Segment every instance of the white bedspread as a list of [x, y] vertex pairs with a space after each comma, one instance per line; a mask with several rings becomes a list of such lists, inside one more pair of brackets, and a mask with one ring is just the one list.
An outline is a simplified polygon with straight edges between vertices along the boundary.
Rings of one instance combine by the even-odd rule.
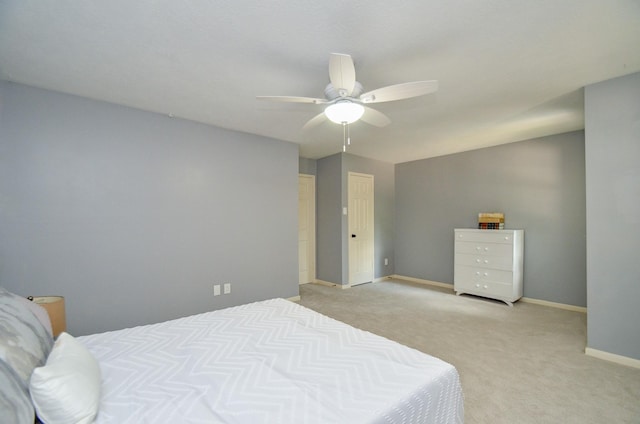
[[274, 299], [150, 325], [77, 338], [98, 358], [103, 378], [100, 410], [96, 423], [134, 424], [151, 423], [323, 423], [459, 423], [463, 421], [463, 402], [458, 373], [452, 365], [392, 341], [352, 327], [285, 300]]

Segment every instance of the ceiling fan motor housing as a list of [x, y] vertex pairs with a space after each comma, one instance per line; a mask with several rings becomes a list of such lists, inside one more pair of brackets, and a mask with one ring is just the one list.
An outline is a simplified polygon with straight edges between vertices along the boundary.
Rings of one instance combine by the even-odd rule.
[[351, 98], [355, 98], [359, 97], [363, 90], [362, 84], [356, 81], [350, 95], [344, 88], [339, 90], [334, 87], [332, 83], [329, 83], [326, 87], [324, 91], [325, 98], [330, 101], [332, 101], [341, 98], [347, 97]]

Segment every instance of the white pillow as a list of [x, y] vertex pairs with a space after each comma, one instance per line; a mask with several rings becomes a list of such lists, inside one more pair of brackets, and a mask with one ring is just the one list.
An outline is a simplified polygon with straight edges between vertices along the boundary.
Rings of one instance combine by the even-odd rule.
[[30, 379], [30, 391], [32, 400], [39, 418], [47, 424], [70, 423], [82, 424], [92, 423], [98, 411], [100, 395], [101, 377], [99, 366], [92, 354], [83, 345], [70, 335], [64, 332], [59, 335], [47, 360], [45, 366], [35, 368]]

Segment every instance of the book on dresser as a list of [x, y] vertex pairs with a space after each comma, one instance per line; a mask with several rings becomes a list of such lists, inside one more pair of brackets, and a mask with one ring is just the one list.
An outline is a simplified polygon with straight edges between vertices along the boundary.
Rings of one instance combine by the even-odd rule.
[[515, 229], [486, 231], [481, 229], [455, 229], [454, 256], [454, 289], [457, 295], [470, 294], [500, 300], [511, 306], [517, 300], [523, 296], [523, 268], [524, 230]]
[[478, 214], [478, 229], [504, 229], [504, 213], [498, 212], [485, 212]]

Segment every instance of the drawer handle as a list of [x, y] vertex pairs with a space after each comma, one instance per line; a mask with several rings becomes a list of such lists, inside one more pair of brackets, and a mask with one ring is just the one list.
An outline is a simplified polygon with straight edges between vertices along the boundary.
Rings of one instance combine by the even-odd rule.
[[486, 247], [485, 246], [484, 251], [488, 251], [489, 249], [490, 248]]
[[479, 270], [478, 272], [477, 270], [476, 275], [479, 276], [480, 274]]
[[484, 263], [487, 264], [490, 262], [488, 260], [484, 260]]
[[486, 272], [485, 271], [484, 276], [488, 276], [488, 273]]
[[482, 247], [478, 246], [477, 245], [476, 250], [480, 251], [482, 249], [480, 248]]
[[488, 286], [486, 285], [483, 286], [484, 289], [488, 289]]
[[479, 263], [482, 261], [480, 259], [476, 259], [476, 262]]
[[480, 288], [480, 284], [476, 284], [475, 286], [476, 288]]

